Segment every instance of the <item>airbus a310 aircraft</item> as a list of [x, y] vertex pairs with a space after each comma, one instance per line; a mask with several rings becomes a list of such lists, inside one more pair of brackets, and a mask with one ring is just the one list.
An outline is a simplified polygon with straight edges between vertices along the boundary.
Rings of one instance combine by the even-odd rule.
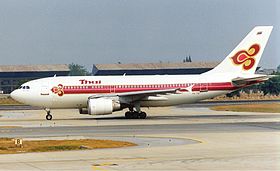
[[28, 105], [42, 107], [47, 111], [46, 120], [52, 120], [51, 109], [61, 109], [68, 108], [79, 109], [80, 114], [100, 115], [111, 114], [115, 111], [119, 111], [128, 108], [128, 110], [125, 114], [125, 118], [146, 118], [146, 113], [141, 110], [141, 107], [152, 107], [169, 106], [190, 103], [194, 103], [201, 100], [211, 98], [231, 92], [241, 88], [245, 87], [268, 80], [271, 76], [254, 74], [269, 37], [273, 28], [272, 26], [257, 26], [250, 32], [228, 56], [215, 68], [207, 72], [197, 75], [168, 75], [138, 76], [69, 76], [44, 78], [31, 81], [25, 83], [11, 93], [11, 97], [20, 102]]

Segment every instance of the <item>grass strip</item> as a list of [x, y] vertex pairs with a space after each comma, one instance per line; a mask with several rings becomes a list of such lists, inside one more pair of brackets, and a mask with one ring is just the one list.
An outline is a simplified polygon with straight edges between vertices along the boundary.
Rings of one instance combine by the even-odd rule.
[[0, 138], [0, 154], [13, 154], [18, 153], [39, 152], [45, 152], [60, 151], [81, 150], [101, 149], [102, 148], [118, 148], [123, 147], [136, 146], [136, 144], [129, 142], [122, 141], [104, 140], [89, 139], [71, 140], [47, 140], [35, 141], [23, 140], [23, 146], [21, 147], [15, 145], [15, 141], [13, 139], [9, 138]]
[[243, 112], [254, 112], [271, 113], [280, 113], [280, 103], [271, 103], [267, 104], [247, 104], [235, 105], [231, 105], [215, 106], [210, 108], [211, 110], [222, 111], [226, 111]]

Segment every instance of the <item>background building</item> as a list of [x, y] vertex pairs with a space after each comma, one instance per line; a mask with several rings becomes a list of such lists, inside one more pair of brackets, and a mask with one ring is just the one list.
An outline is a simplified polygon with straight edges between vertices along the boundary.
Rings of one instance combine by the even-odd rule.
[[3, 91], [1, 92], [7, 94], [9, 93], [15, 89], [21, 84], [27, 81], [40, 78], [47, 77], [51, 77], [55, 75], [60, 76], [64, 76], [68, 75], [70, 71], [68, 65], [64, 64], [60, 64], [58, 65], [4, 65], [0, 66], [0, 91]]
[[92, 71], [92, 75], [124, 75], [122, 74], [131, 75], [163, 75], [167, 74], [170, 75], [191, 74], [199, 74], [210, 70], [219, 64], [219, 62], [186, 62], [182, 63], [153, 63], [131, 64], [94, 64], [93, 67]]

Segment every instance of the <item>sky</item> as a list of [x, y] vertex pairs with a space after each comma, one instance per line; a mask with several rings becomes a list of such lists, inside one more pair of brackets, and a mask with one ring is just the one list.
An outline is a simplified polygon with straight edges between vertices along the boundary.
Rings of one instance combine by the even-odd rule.
[[162, 62], [181, 62], [185, 56], [190, 55], [193, 61], [222, 61], [247, 34], [257, 25], [273, 25], [274, 29], [259, 65], [265, 68], [276, 68], [280, 63], [280, 30], [279, 26], [280, 14], [280, 0], [23, 0], [0, 0], [0, 57], [2, 65], [39, 64], [67, 64], [74, 63], [83, 65], [90, 69], [92, 64], [109, 63], [137, 63]]

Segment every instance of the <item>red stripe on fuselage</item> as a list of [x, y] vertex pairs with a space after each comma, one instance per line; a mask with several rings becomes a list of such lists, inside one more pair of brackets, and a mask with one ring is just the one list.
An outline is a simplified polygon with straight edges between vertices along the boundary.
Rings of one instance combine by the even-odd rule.
[[[137, 91], [154, 90], [158, 90], [173, 89], [180, 88], [184, 89], [185, 92], [187, 88], [194, 84], [189, 83], [187, 84], [165, 84], [145, 85], [106, 85], [80, 86], [63, 86], [64, 95], [65, 94], [89, 94], [110, 93], [117, 93], [130, 92]], [[209, 91], [228, 90], [234, 90], [240, 88], [232, 85], [231, 82], [224, 82], [222, 83], [195, 83], [193, 87], [192, 86], [192, 91], [198, 91], [205, 90]]]

